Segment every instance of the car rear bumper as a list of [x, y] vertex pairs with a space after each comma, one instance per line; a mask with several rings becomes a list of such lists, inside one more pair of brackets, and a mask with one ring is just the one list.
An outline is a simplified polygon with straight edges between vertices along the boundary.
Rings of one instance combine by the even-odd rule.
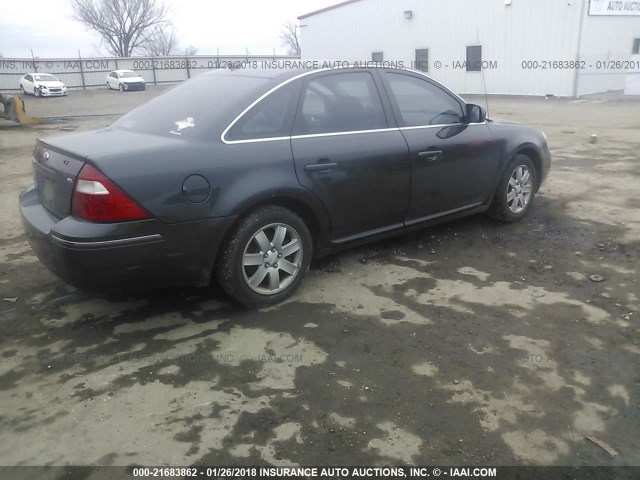
[[46, 210], [40, 201], [35, 189], [32, 185], [20, 194], [20, 209], [21, 219], [30, 244], [35, 254], [51, 271], [69, 284], [82, 288], [147, 288], [180, 285], [204, 286], [208, 284], [219, 245], [236, 217], [217, 218], [177, 224], [164, 224], [156, 219], [112, 224], [101, 224], [88, 222], [69, 217], [59, 219]]

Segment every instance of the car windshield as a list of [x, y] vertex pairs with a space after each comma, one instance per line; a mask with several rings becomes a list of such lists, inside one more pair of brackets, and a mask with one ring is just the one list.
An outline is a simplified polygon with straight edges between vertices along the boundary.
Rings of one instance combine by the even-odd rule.
[[263, 92], [261, 88], [268, 80], [261, 77], [221, 74], [212, 76], [203, 75], [181, 84], [162, 95], [133, 110], [112, 124], [113, 128], [164, 136], [187, 139], [192, 138], [213, 138], [221, 133], [221, 129], [216, 132], [213, 127], [219, 122], [224, 124], [223, 128], [233, 120], [232, 116], [239, 114], [241, 110], [258, 97], [256, 92]]
[[120, 72], [119, 75], [120, 78], [127, 78], [138, 77], [138, 75], [132, 71], [127, 71], [123, 72]]
[[58, 80], [54, 75], [48, 74], [38, 74], [33, 76], [36, 81], [58, 81]]

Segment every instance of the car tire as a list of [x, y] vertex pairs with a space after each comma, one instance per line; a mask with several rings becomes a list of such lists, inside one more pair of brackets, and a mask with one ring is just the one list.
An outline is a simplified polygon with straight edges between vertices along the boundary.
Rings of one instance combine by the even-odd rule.
[[23, 85], [20, 85], [21, 94], [24, 96], [26, 95], [26, 93]]
[[41, 95], [40, 89], [36, 87], [34, 87], [34, 96], [36, 97], [40, 97]]
[[119, 90], [120, 92], [124, 92], [125, 91], [124, 88], [124, 84], [120, 83], [119, 86]]
[[215, 268], [215, 276], [219, 284], [227, 294], [244, 306], [250, 308], [264, 307], [278, 303], [292, 295], [301, 282], [309, 267], [312, 256], [312, 239], [308, 227], [300, 217], [290, 210], [280, 206], [273, 205], [259, 208], [243, 217], [230, 235], [221, 249]]
[[533, 203], [538, 183], [538, 172], [531, 158], [523, 154], [517, 154], [509, 163], [499, 183], [490, 207], [488, 212], [491, 217], [502, 222], [515, 222], [526, 216]]
[[108, 90], [111, 90], [110, 83], [108, 82], [106, 82], [106, 86]]

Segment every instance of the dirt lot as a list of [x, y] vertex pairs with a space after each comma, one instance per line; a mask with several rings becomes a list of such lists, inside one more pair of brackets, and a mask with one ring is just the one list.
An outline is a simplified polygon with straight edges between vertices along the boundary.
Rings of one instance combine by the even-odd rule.
[[[592, 99], [583, 101], [495, 98], [491, 103], [491, 117], [519, 120], [545, 129], [554, 157], [552, 172], [527, 220], [508, 226], [478, 216], [358, 249], [316, 263], [295, 297], [276, 307], [248, 313], [232, 306], [217, 289], [186, 289], [102, 296], [75, 290], [55, 278], [33, 256], [19, 223], [17, 194], [31, 182], [30, 153], [36, 137], [104, 126], [115, 117], [72, 117], [122, 113], [160, 90], [151, 88], [145, 93], [72, 92], [68, 99], [26, 99], [30, 114], [68, 118], [61, 123], [25, 129], [0, 123], [0, 465], [128, 464], [427, 464], [640, 465], [640, 325], [638, 270], [640, 227], [640, 102]], [[584, 438], [594, 435], [619, 452], [615, 458]], [[594, 273], [605, 278], [599, 284], [588, 279]], [[599, 135], [597, 144], [587, 142], [591, 133]]]

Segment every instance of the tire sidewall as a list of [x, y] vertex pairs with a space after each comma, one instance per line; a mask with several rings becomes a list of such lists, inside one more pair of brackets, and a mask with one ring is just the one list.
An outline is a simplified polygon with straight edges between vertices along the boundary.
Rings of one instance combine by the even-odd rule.
[[[499, 184], [494, 200], [494, 208], [497, 217], [501, 220], [510, 222], [519, 220], [528, 214], [534, 201], [538, 183], [538, 172], [532, 160], [527, 155], [521, 154], [517, 154], [509, 163]], [[517, 213], [512, 212], [507, 201], [507, 194], [508, 182], [515, 169], [521, 165], [526, 165], [529, 169], [530, 173], [533, 177], [531, 182], [532, 190], [529, 200], [525, 208], [521, 212]]]
[[[274, 206], [263, 208], [255, 211], [245, 217], [231, 235], [221, 256], [221, 260], [216, 267], [216, 275], [221, 286], [234, 298], [246, 307], [253, 308], [272, 305], [281, 302], [293, 294], [302, 281], [311, 263], [313, 245], [311, 235], [305, 222], [297, 215], [284, 207]], [[242, 261], [246, 245], [261, 228], [274, 223], [282, 223], [294, 228], [299, 235], [303, 246], [303, 258], [299, 273], [290, 285], [284, 290], [273, 295], [262, 295], [252, 290], [246, 283], [244, 278]]]

